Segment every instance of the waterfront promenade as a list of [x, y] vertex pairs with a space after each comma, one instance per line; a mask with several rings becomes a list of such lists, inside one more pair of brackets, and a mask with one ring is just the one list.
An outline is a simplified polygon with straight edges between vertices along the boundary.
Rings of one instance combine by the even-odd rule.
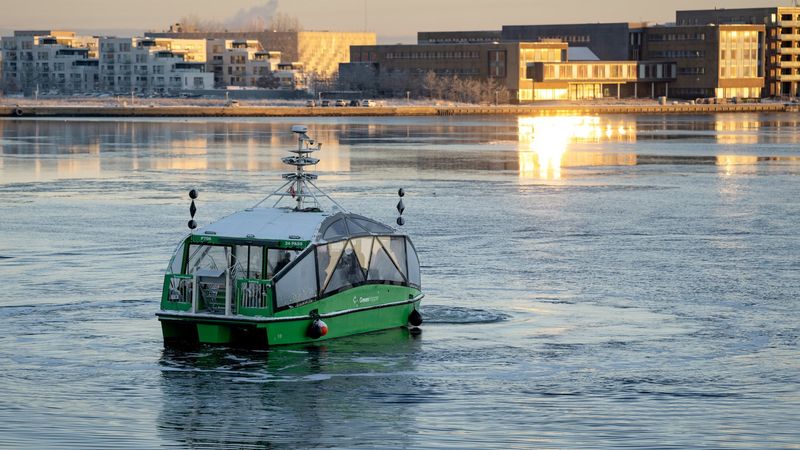
[[602, 114], [667, 114], [671, 113], [688, 114], [739, 112], [800, 112], [800, 105], [792, 103], [701, 104], [690, 104], [686, 103], [660, 105], [654, 102], [626, 104], [588, 103], [480, 106], [447, 106], [431, 105], [359, 107], [316, 107], [294, 106], [240, 106], [152, 104], [130, 106], [106, 105], [27, 104], [26, 103], [0, 105], [0, 116], [9, 117], [285, 117], [340, 116], [439, 116], [462, 115], [546, 115], [579, 114], [597, 115]]

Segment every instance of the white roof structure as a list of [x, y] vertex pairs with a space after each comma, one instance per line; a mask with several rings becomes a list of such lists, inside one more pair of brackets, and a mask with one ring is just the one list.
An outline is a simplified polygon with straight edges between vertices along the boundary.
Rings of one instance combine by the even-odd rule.
[[317, 233], [320, 225], [331, 213], [325, 212], [297, 212], [290, 208], [254, 208], [237, 212], [198, 229], [192, 234], [199, 235], [215, 235], [219, 237], [260, 239], [261, 240], [302, 240], [311, 241]]
[[568, 46], [568, 53], [567, 57], [568, 61], [600, 61], [599, 57], [595, 54], [587, 47], [576, 47]]
[[208, 235], [227, 238], [270, 240], [334, 241], [353, 236], [376, 235], [394, 235], [401, 234], [391, 227], [360, 215], [342, 212], [330, 212], [296, 211], [290, 208], [253, 208], [237, 212], [222, 218], [195, 231], [193, 235]]

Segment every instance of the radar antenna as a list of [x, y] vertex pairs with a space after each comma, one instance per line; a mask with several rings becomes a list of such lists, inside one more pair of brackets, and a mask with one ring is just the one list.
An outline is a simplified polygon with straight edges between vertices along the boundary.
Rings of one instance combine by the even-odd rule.
[[288, 197], [294, 198], [295, 203], [294, 211], [322, 211], [318, 195], [329, 200], [341, 210], [346, 211], [343, 207], [315, 185], [313, 181], [317, 179], [318, 175], [308, 172], [305, 167], [314, 166], [319, 162], [318, 158], [309, 156], [313, 153], [321, 150], [322, 143], [316, 141], [308, 136], [308, 128], [303, 125], [294, 125], [290, 131], [298, 135], [298, 146], [296, 150], [289, 150], [297, 155], [283, 157], [282, 162], [289, 165], [295, 166], [295, 172], [282, 174], [282, 178], [288, 181], [271, 194], [252, 207], [256, 208], [272, 196], [278, 197], [273, 207], [277, 207], [282, 200]]

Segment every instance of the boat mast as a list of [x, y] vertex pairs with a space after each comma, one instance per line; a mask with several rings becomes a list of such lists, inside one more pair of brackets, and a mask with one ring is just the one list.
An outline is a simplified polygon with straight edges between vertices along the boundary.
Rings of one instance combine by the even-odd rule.
[[313, 180], [317, 180], [318, 176], [305, 170], [306, 166], [316, 165], [320, 159], [309, 156], [310, 154], [321, 150], [322, 144], [307, 136], [307, 127], [302, 125], [296, 125], [290, 130], [298, 135], [298, 146], [296, 150], [289, 150], [297, 156], [282, 157], [282, 163], [295, 166], [295, 172], [282, 174], [282, 178], [287, 181], [274, 192], [252, 207], [257, 208], [268, 199], [274, 196], [279, 197], [271, 207], [277, 207], [283, 198], [292, 197], [295, 201], [295, 211], [322, 211], [318, 196], [326, 198], [343, 211], [347, 210], [314, 184]]
[[282, 174], [283, 178], [290, 181], [290, 187], [287, 193], [293, 197], [296, 203], [295, 210], [300, 211], [310, 208], [319, 209], [320, 205], [308, 186], [307, 183], [318, 178], [317, 175], [305, 171], [305, 166], [315, 165], [319, 162], [319, 158], [315, 158], [308, 156], [312, 153], [321, 150], [321, 143], [315, 141], [307, 135], [307, 126], [296, 125], [292, 127], [292, 132], [298, 134], [298, 146], [296, 150], [291, 150], [298, 156], [290, 156], [282, 158], [282, 162], [286, 164], [295, 166], [295, 172]]

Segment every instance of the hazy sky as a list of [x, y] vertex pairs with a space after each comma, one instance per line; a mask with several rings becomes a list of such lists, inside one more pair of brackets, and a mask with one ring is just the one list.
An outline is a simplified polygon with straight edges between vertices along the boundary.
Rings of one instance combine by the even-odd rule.
[[675, 9], [727, 8], [790, 5], [790, 0], [763, 1], [759, 0], [575, 0], [569, 1], [547, 0], [271, 0], [85, 0], [74, 1], [56, 0], [0, 0], [0, 31], [31, 28], [51, 28], [89, 30], [123, 34], [140, 33], [145, 30], [161, 30], [184, 15], [195, 14], [201, 18], [225, 21], [251, 8], [277, 6], [278, 11], [297, 16], [306, 30], [364, 30], [366, 4], [366, 28], [377, 33], [381, 41], [413, 38], [417, 31], [437, 30], [499, 29], [504, 24], [572, 23], [616, 21], [673, 21]]

